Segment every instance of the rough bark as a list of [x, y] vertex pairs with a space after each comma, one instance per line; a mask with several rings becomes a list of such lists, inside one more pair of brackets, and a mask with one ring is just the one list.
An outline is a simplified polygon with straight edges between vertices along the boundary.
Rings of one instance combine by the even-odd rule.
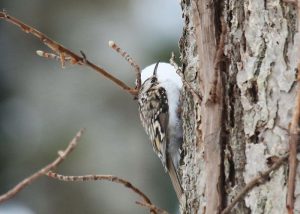
[[[268, 168], [267, 161], [268, 157], [281, 155], [288, 151], [288, 131], [294, 106], [296, 87], [295, 81], [297, 65], [299, 61], [299, 36], [297, 32], [297, 11], [295, 5], [277, 0], [229, 0], [225, 1], [193, 0], [182, 0], [181, 3], [185, 25], [180, 43], [184, 76], [189, 85], [194, 89], [193, 94], [189, 87], [185, 87], [183, 109], [184, 131], [184, 162], [182, 168], [182, 177], [185, 196], [181, 202], [181, 213], [219, 213], [252, 178]], [[287, 174], [289, 166], [285, 165], [271, 175], [270, 179], [264, 184], [255, 188], [236, 205], [232, 213], [286, 213]], [[225, 19], [226, 35], [223, 60], [216, 65], [217, 58], [216, 53], [218, 49], [221, 35], [221, 17]], [[295, 199], [295, 213], [300, 213], [300, 170], [298, 165], [296, 184]]]

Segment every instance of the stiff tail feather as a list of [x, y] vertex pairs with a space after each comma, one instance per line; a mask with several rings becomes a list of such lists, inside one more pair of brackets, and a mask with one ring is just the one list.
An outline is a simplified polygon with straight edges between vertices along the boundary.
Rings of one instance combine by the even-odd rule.
[[183, 195], [183, 189], [181, 185], [181, 182], [178, 175], [177, 171], [171, 158], [169, 156], [167, 159], [167, 166], [169, 175], [175, 191], [178, 198], [178, 200], [180, 200], [182, 195]]

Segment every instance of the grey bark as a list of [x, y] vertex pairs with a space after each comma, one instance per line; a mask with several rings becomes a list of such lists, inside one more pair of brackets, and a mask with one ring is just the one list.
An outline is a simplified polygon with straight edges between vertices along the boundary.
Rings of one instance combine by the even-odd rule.
[[[261, 172], [268, 168], [267, 161], [268, 157], [279, 156], [288, 151], [289, 125], [293, 111], [295, 101], [296, 87], [295, 79], [300, 56], [297, 11], [295, 5], [277, 0], [233, 0], [219, 1], [197, 0], [181, 0], [182, 11], [185, 24], [180, 44], [184, 76], [190, 87], [185, 87], [183, 107], [184, 133], [184, 161], [181, 169], [183, 186], [185, 194], [181, 201], [181, 213], [218, 213], [225, 208], [246, 183]], [[289, 166], [285, 165], [271, 175], [270, 179], [264, 184], [255, 188], [236, 205], [232, 213], [286, 213], [287, 174]], [[224, 58], [216, 67], [216, 54], [219, 44], [221, 33], [221, 17], [224, 18], [227, 31], [225, 35]], [[296, 182], [295, 199], [295, 213], [300, 213], [300, 170], [298, 165]]]

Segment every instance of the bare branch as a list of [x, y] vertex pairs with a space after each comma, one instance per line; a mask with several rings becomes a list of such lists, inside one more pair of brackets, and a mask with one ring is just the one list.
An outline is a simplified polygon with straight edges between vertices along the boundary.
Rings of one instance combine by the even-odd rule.
[[159, 214], [168, 214], [168, 212], [155, 206], [156, 205], [146, 203], [144, 202], [136, 201], [136, 205], [137, 204], [141, 206], [145, 207], [151, 210], [151, 209], [154, 210]]
[[64, 159], [73, 151], [82, 135], [84, 130], [82, 128], [70, 142], [66, 149], [62, 151], [59, 151], [58, 154], [59, 156], [51, 163], [41, 169], [37, 172], [30, 176], [26, 178], [14, 187], [4, 194], [0, 196], [0, 203], [2, 203], [16, 195], [19, 192], [24, 188], [40, 177], [42, 176], [50, 170], [56, 167], [63, 162]]
[[[41, 50], [37, 50], [36, 53], [38, 56], [43, 57], [49, 59], [56, 60], [60, 61], [61, 60], [60, 56], [57, 55], [52, 53], [48, 53]], [[73, 59], [69, 57], [65, 57], [65, 59], [64, 60], [68, 62], [71, 62], [72, 60]]]
[[241, 191], [232, 201], [221, 213], [222, 214], [226, 214], [230, 213], [231, 209], [249, 192], [255, 187], [262, 184], [266, 181], [270, 174], [272, 172], [276, 170], [282, 165], [284, 164], [289, 156], [289, 154], [285, 154], [285, 155], [278, 159], [278, 161], [273, 164], [269, 169], [263, 172], [259, 173], [259, 175], [254, 178], [248, 183], [246, 185]]
[[184, 80], [183, 76], [182, 71], [181, 69], [175, 61], [175, 56], [174, 52], [171, 52], [171, 56], [170, 61], [169, 59], [171, 65], [175, 68], [177, 74]]
[[[53, 171], [49, 171], [45, 174], [49, 177], [57, 180], [69, 182], [84, 181], [91, 181], [104, 180], [109, 181], [115, 183], [121, 184], [128, 188], [141, 197], [145, 203], [155, 207], [151, 202], [150, 200], [143, 192], [133, 185], [128, 181], [122, 178], [116, 177], [118, 176], [108, 175], [92, 175], [72, 176], [67, 176], [52, 172]], [[155, 214], [156, 212], [154, 208], [150, 208], [151, 213], [153, 213]]]
[[[289, 157], [289, 169], [288, 184], [287, 201], [287, 205], [288, 213], [291, 214], [293, 213], [294, 205], [295, 179], [296, 181], [297, 160], [297, 149], [299, 138], [299, 129], [300, 107], [300, 86], [298, 83], [298, 87], [296, 101], [292, 119], [290, 127], [290, 133], [289, 152], [290, 156]], [[300, 62], [298, 65], [298, 75], [297, 80], [299, 83], [300, 77]]]
[[127, 52], [123, 50], [113, 41], [109, 41], [109, 47], [110, 47], [122, 56], [126, 61], [130, 63], [131, 66], [135, 69], [136, 73], [136, 88], [139, 89], [140, 89], [141, 85], [141, 71], [139, 66]]
[[47, 36], [41, 32], [30, 26], [22, 22], [16, 18], [12, 16], [9, 15], [6, 11], [2, 11], [1, 13], [0, 11], [0, 19], [3, 19], [10, 23], [14, 24], [20, 28], [25, 32], [31, 34], [36, 37], [40, 39], [41, 41], [58, 55], [59, 55], [61, 62], [63, 68], [64, 66], [65, 60], [68, 60], [65, 58], [69, 57], [72, 64], [85, 65], [91, 68], [105, 77], [113, 82], [127, 92], [134, 96], [138, 95], [137, 94], [137, 90], [133, 88], [130, 87], [126, 84], [109, 73], [102, 68], [94, 64], [86, 59], [85, 54], [84, 56], [80, 56], [76, 54], [62, 45], [51, 39]]
[[192, 87], [185, 79], [182, 72], [181, 68], [179, 68], [179, 67], [175, 61], [175, 56], [173, 51], [171, 54], [170, 63], [175, 69], [177, 74], [180, 76], [184, 86], [200, 101], [202, 100], [202, 96], [197, 93]]

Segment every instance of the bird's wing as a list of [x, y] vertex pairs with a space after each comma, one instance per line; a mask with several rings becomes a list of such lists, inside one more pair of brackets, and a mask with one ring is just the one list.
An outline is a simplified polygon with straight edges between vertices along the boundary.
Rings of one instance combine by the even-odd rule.
[[153, 143], [153, 147], [155, 151], [159, 157], [164, 167], [165, 171], [167, 171], [167, 155], [166, 157], [167, 149], [167, 137], [168, 119], [169, 119], [168, 115], [168, 111], [162, 111], [157, 115], [156, 116], [157, 118], [153, 124], [153, 129], [155, 134], [154, 137]]
[[156, 132], [155, 144], [159, 144], [159, 146], [157, 146], [158, 150], [158, 153], [161, 160], [166, 171], [168, 172], [175, 191], [178, 198], [180, 200], [183, 193], [183, 191], [179, 177], [178, 172], [173, 162], [172, 158], [167, 152], [168, 145], [169, 141], [168, 134], [168, 120], [169, 118], [168, 111], [159, 114], [159, 121], [161, 129], [159, 133], [164, 133], [159, 136]]

